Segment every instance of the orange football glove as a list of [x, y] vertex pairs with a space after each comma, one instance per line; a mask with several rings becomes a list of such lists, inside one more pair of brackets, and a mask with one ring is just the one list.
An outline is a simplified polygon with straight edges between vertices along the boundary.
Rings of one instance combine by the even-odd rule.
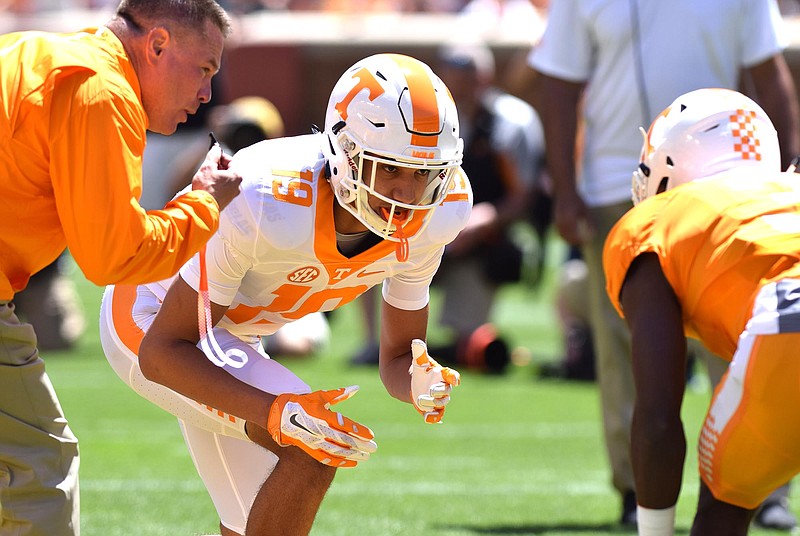
[[334, 467], [355, 467], [357, 463], [368, 459], [371, 453], [377, 449], [373, 432], [368, 428], [336, 412], [330, 411], [329, 407], [353, 396], [359, 390], [358, 385], [333, 390], [319, 391], [300, 395], [287, 393], [278, 396], [270, 406], [267, 427], [272, 438], [281, 446], [297, 446], [319, 462]]
[[450, 400], [450, 394], [452, 387], [460, 384], [460, 375], [456, 370], [441, 366], [432, 358], [428, 355], [426, 343], [419, 339], [414, 339], [411, 344], [412, 352], [412, 364], [409, 370], [411, 377], [411, 395], [412, 401], [417, 410], [422, 414], [426, 423], [437, 423], [441, 422], [446, 406]]

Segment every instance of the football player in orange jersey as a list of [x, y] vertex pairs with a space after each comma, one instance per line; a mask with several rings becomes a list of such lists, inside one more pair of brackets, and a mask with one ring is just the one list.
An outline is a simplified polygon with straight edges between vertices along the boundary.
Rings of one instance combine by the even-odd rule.
[[331, 407], [355, 394], [357, 386], [314, 392], [305, 382], [265, 354], [258, 337], [275, 333], [281, 326], [318, 311], [329, 311], [350, 302], [373, 286], [383, 284], [379, 374], [389, 394], [417, 409], [428, 424], [440, 421], [459, 373], [438, 365], [426, 352], [429, 288], [445, 247], [465, 225], [471, 212], [472, 192], [461, 167], [462, 147], [456, 108], [447, 88], [425, 63], [398, 54], [379, 54], [359, 61], [342, 75], [329, 98], [324, 133], [263, 141], [236, 153], [230, 167], [242, 175], [242, 194], [224, 211], [219, 230], [202, 253], [184, 266], [176, 278], [149, 285], [108, 287], [101, 311], [101, 337], [107, 358], [119, 376], [137, 392], [178, 417], [192, 457], [219, 514], [223, 535], [308, 534], [337, 467], [352, 467], [368, 459], [377, 446], [370, 429], [339, 414]]
[[632, 427], [631, 453], [635, 471], [639, 535], [672, 535], [686, 452], [685, 435], [680, 411], [685, 385], [686, 335], [699, 339], [712, 351], [731, 363], [715, 391], [703, 426], [698, 447], [701, 488], [691, 535], [745, 535], [756, 507], [774, 490], [800, 472], [800, 360], [796, 356], [800, 338], [800, 184], [795, 173], [781, 172], [777, 135], [770, 119], [758, 105], [740, 93], [721, 89], [702, 89], [682, 95], [656, 118], [645, 137], [640, 164], [633, 177], [634, 206], [616, 225], [605, 243], [604, 262], [609, 297], [626, 320], [632, 336], [633, 366], [637, 394]]

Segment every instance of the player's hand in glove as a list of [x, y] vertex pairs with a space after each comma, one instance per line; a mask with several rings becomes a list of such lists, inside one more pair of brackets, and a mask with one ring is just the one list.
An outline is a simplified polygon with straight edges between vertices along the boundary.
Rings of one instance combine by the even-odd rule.
[[278, 396], [270, 406], [267, 427], [272, 438], [281, 446], [297, 446], [321, 463], [335, 467], [355, 467], [357, 463], [368, 459], [371, 453], [377, 449], [373, 432], [368, 428], [336, 412], [330, 410], [330, 406], [352, 397], [359, 390], [358, 385], [333, 390], [317, 391], [307, 394], [283, 394]]
[[419, 339], [414, 339], [411, 344], [412, 350], [412, 364], [409, 370], [411, 377], [411, 391], [412, 401], [417, 410], [422, 414], [426, 423], [439, 423], [444, 415], [445, 407], [449, 403], [452, 387], [460, 384], [460, 375], [456, 370], [441, 366], [432, 358], [428, 355], [426, 343]]

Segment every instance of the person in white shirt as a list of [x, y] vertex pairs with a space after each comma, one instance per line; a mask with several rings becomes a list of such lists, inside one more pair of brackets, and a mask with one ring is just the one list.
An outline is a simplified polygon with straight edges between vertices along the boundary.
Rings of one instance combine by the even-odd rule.
[[[538, 101], [545, 131], [548, 169], [554, 184], [554, 224], [564, 241], [579, 247], [588, 267], [591, 329], [593, 334], [607, 453], [610, 460], [613, 484], [623, 498], [622, 523], [636, 523], [636, 501], [629, 449], [634, 392], [628, 332], [606, 297], [601, 257], [603, 244], [611, 227], [631, 206], [630, 193], [631, 171], [637, 168], [641, 142], [638, 127], [647, 125], [679, 95], [698, 88], [713, 87], [737, 89], [742, 81], [773, 120], [778, 132], [784, 166], [800, 151], [800, 124], [793, 80], [781, 52], [788, 42], [781, 32], [780, 14], [775, 0], [652, 1], [632, 0], [556, 0], [550, 3], [547, 24], [541, 40], [529, 55], [529, 64], [540, 78]], [[582, 133], [579, 155], [576, 150], [579, 129]]]

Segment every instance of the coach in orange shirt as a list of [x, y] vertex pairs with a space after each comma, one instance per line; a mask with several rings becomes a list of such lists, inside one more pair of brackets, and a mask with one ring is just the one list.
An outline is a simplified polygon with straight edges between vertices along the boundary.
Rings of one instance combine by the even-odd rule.
[[202, 246], [217, 228], [220, 210], [238, 194], [240, 177], [227, 169], [228, 159], [216, 145], [193, 179], [193, 190], [171, 201], [163, 210], [146, 212], [138, 203], [142, 185], [141, 166], [147, 130], [167, 135], [211, 98], [211, 79], [219, 70], [224, 41], [231, 28], [229, 18], [215, 0], [123, 0], [113, 18], [103, 27], [70, 34], [24, 32], [0, 36], [0, 328], [0, 536], [79, 534], [77, 441], [68, 426], [36, 348], [36, 336], [31, 325], [20, 322], [14, 313], [13, 296], [25, 287], [30, 276], [52, 262], [67, 246], [87, 278], [99, 286], [114, 283], [145, 283], [169, 277]]
[[633, 367], [637, 394], [632, 425], [631, 449], [637, 494], [639, 535], [672, 535], [687, 445], [680, 413], [685, 384], [686, 352], [685, 334], [700, 339], [711, 351], [731, 362], [715, 392], [697, 446], [702, 487], [691, 535], [746, 535], [755, 508], [774, 490], [800, 472], [800, 361], [796, 352], [800, 344], [800, 180], [795, 173], [781, 172], [777, 135], [770, 120], [759, 106], [740, 93], [721, 89], [701, 89], [681, 96], [651, 124], [633, 180], [634, 208], [619, 220], [605, 243], [604, 258], [608, 295], [627, 322], [632, 335]]

